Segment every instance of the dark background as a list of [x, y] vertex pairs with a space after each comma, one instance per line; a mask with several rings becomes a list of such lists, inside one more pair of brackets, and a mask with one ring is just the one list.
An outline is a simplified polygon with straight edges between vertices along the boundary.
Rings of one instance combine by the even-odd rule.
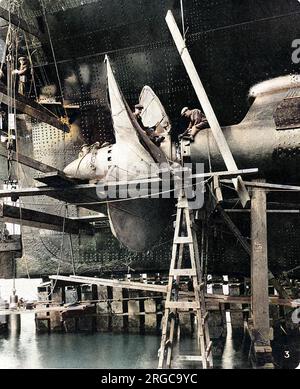
[[[136, 104], [140, 92], [145, 84], [151, 86], [160, 98], [172, 120], [175, 134], [183, 125], [178, 114], [184, 105], [195, 107], [199, 105], [164, 19], [168, 9], [172, 10], [181, 29], [180, 0], [124, 0], [80, 1], [76, 0], [62, 1], [44, 0], [47, 18], [65, 98], [81, 104], [81, 128], [87, 141], [112, 139], [110, 119], [107, 109], [105, 83], [104, 54], [109, 54], [119, 83], [130, 105]], [[187, 30], [187, 45], [217, 115], [222, 125], [234, 124], [242, 120], [248, 108], [247, 93], [253, 84], [266, 79], [291, 73], [297, 73], [299, 65], [292, 63], [292, 40], [299, 38], [300, 4], [294, 0], [183, 0], [185, 23]], [[57, 82], [46, 26], [38, 0], [25, 0], [21, 11], [29, 22], [38, 26], [42, 34], [42, 49], [37, 50], [33, 56], [40, 84], [45, 83], [41, 73], [45, 73], [50, 82]], [[74, 74], [76, 81], [70, 86], [64, 80]]]

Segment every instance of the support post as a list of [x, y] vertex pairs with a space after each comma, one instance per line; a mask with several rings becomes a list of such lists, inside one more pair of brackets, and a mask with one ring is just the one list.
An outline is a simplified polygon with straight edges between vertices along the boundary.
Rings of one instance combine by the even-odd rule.
[[251, 278], [252, 294], [251, 301], [253, 325], [252, 332], [254, 344], [254, 356], [257, 364], [266, 367], [271, 367], [269, 362], [272, 362], [272, 350], [270, 346], [270, 330], [269, 307], [268, 282], [269, 282], [268, 269], [268, 258], [267, 239], [266, 192], [264, 189], [254, 188], [252, 193], [251, 210]]

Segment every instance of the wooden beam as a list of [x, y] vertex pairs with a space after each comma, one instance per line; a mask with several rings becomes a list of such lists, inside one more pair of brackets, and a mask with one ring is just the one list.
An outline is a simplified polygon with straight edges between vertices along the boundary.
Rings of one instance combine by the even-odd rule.
[[[49, 230], [58, 231], [62, 231], [63, 229], [64, 218], [60, 216], [55, 215], [30, 209], [22, 208], [21, 209], [18, 207], [0, 203], [0, 218], [9, 223], [19, 224], [25, 226]], [[84, 230], [90, 233], [93, 233], [93, 229], [89, 222], [85, 220], [75, 220], [77, 219], [65, 218], [65, 233], [78, 234], [80, 230]]]
[[[237, 170], [237, 166], [218, 121], [199, 76], [191, 57], [187, 49], [186, 44], [182, 36], [171, 11], [169, 10], [166, 16], [166, 21], [177, 48], [185, 67], [197, 96], [210, 126], [211, 131], [228, 170]], [[245, 206], [250, 201], [250, 197], [243, 183], [242, 179], [239, 177], [232, 181], [240, 198], [242, 205]]]
[[12, 235], [11, 237], [6, 240], [0, 242], [0, 252], [6, 252], [17, 251], [21, 251], [22, 249], [22, 244], [20, 235]]
[[[248, 174], [249, 175], [253, 174], [258, 173], [258, 169], [256, 168], [252, 168], [248, 169], [237, 169], [229, 171], [210, 172], [198, 174], [194, 174], [190, 176], [194, 179], [199, 178], [203, 178], [205, 179], [211, 177], [213, 178], [228, 177], [236, 178], [240, 175]], [[233, 182], [229, 180], [227, 180], [231, 183]]]
[[269, 300], [268, 287], [269, 283], [268, 270], [267, 228], [266, 205], [266, 192], [254, 187], [251, 202], [251, 289], [252, 293], [251, 304], [254, 328], [257, 335], [256, 341], [265, 345], [270, 345], [270, 329], [269, 306]]
[[[126, 189], [126, 187], [141, 184], [141, 185], [162, 182], [162, 179], [158, 177], [145, 179], [125, 181], [100, 182], [96, 184], [75, 184], [76, 180], [69, 179], [61, 172], [49, 172], [49, 177], [60, 175], [60, 179], [66, 178], [72, 185], [65, 186], [49, 187], [27, 188], [7, 190], [0, 190], [0, 198], [11, 197], [39, 196], [46, 195], [50, 197], [56, 198], [78, 204], [81, 202], [88, 203], [89, 201], [94, 202], [100, 202], [101, 200], [97, 195], [97, 191], [111, 191], [114, 193], [113, 189], [116, 188], [120, 190]], [[192, 176], [192, 178], [207, 177], [214, 175], [214, 173], [205, 173], [203, 174], [199, 174]], [[230, 172], [226, 171], [215, 173], [221, 176], [224, 175], [234, 175], [240, 171]], [[41, 181], [45, 182], [45, 179], [41, 178]], [[251, 172], [256, 169], [249, 169]], [[247, 169], [243, 171], [247, 174]]]
[[[57, 169], [53, 167], [36, 160], [16, 152], [12, 151], [11, 156], [12, 160], [21, 163], [21, 164], [34, 169], [41, 172], [46, 173], [53, 172], [57, 171]], [[0, 146], [0, 157], [7, 158], [7, 150], [1, 143]]]
[[[48, 278], [59, 281], [76, 284], [76, 283], [83, 284], [95, 284], [105, 286], [118, 287], [120, 288], [149, 291], [152, 292], [167, 293], [167, 285], [146, 284], [132, 281], [122, 281], [110, 279], [104, 279], [91, 277], [77, 276], [61, 276], [53, 275]], [[236, 304], [240, 303], [251, 304], [251, 296], [229, 296], [225, 295], [205, 294], [205, 298], [208, 303], [231, 303]], [[278, 305], [287, 306], [291, 307], [296, 308], [300, 306], [300, 302], [297, 300], [286, 299], [282, 299], [276, 296], [269, 296], [269, 305]], [[178, 292], [184, 294], [189, 298], [189, 292]]]
[[[300, 210], [298, 209], [271, 209], [273, 210], [268, 209], [267, 211], [267, 215], [268, 213], [273, 214], [299, 214], [300, 212]], [[228, 213], [249, 213], [252, 211], [249, 209], [225, 209], [225, 212]]]
[[69, 178], [69, 177], [65, 175], [63, 171], [56, 170], [56, 171], [47, 172], [34, 178], [35, 180], [47, 185], [49, 187], [62, 187], [73, 186], [77, 184], [81, 184], [88, 183], [88, 180], [82, 180], [73, 178]]
[[[251, 302], [251, 296], [233, 296], [225, 295], [209, 294], [205, 294], [205, 298], [207, 303], [220, 303], [243, 304], [250, 304]], [[271, 305], [275, 305], [286, 306], [294, 308], [300, 307], [300, 303], [298, 300], [284, 299], [280, 298], [277, 296], [269, 296], [269, 304]]]
[[[15, 99], [16, 107], [18, 111], [28, 115], [40, 121], [48, 124], [64, 132], [69, 132], [69, 127], [62, 123], [60, 119], [58, 118], [48, 110], [33, 100], [29, 99], [22, 95], [16, 93]], [[5, 104], [9, 106], [11, 103], [8, 94], [6, 86], [0, 81], [0, 101]]]
[[0, 7], [0, 17], [8, 22], [10, 21], [14, 26], [18, 27], [24, 31], [40, 39], [41, 35], [41, 34], [38, 28], [34, 25], [30, 24], [26, 21], [18, 16], [12, 13], [11, 12], [9, 16], [9, 12], [5, 9], [6, 8]]
[[223, 201], [223, 197], [222, 192], [220, 187], [219, 178], [220, 177], [216, 176], [214, 177], [213, 178], [213, 184], [214, 192], [216, 197], [217, 203], [221, 203]]
[[[250, 182], [248, 181], [244, 181], [245, 186], [248, 187], [256, 188], [271, 189], [285, 190], [296, 191], [300, 191], [300, 186], [284, 185], [278, 184], [274, 184], [262, 182], [254, 181]], [[221, 183], [230, 184], [231, 182], [231, 180], [225, 179], [220, 179]]]
[[119, 288], [131, 289], [136, 290], [142, 290], [146, 291], [155, 292], [166, 293], [167, 286], [151, 284], [146, 284], [137, 282], [129, 281], [123, 281], [90, 277], [76, 276], [69, 276], [71, 277], [52, 275], [48, 277], [53, 280], [84, 284], [90, 284], [108, 286]]

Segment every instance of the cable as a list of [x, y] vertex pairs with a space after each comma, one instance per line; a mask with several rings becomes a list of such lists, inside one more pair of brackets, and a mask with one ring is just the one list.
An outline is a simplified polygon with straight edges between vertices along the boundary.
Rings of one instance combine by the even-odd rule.
[[[46, 14], [46, 12], [43, 0], [39, 0], [41, 5], [44, 18], [49, 39], [49, 41], [53, 58], [58, 82], [60, 91], [60, 93], [66, 118], [68, 119], [68, 115], [65, 107], [64, 100], [63, 90], [61, 81], [58, 68], [56, 57], [52, 40], [49, 26]], [[65, 132], [64, 134], [64, 139], [65, 137]]]
[[[62, 233], [62, 237], [60, 249], [60, 259], [57, 270], [56, 275], [57, 276], [59, 276], [61, 264], [62, 264], [63, 248], [64, 244], [65, 228], [65, 224], [67, 212], [67, 203], [65, 203], [65, 211], [64, 215]], [[54, 292], [58, 280], [56, 279], [51, 289], [50, 287], [50, 292], [47, 297], [48, 298], [53, 294], [53, 290]]]
[[[26, 32], [24, 32], [24, 36], [26, 45], [27, 52], [30, 64], [31, 70], [31, 77], [32, 75], [31, 85], [32, 87], [32, 83], [33, 83], [35, 96], [36, 102], [38, 99], [37, 89], [36, 87], [35, 76], [34, 72], [33, 67], [32, 57], [29, 49], [27, 36]], [[31, 87], [30, 88], [29, 97], [31, 94]]]

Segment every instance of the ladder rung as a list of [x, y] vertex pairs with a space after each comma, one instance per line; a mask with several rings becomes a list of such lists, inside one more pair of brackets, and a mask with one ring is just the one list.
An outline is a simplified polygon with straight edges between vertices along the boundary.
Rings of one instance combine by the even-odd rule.
[[193, 243], [193, 241], [192, 237], [176, 237], [178, 238], [174, 238], [174, 244], [189, 244]]
[[166, 301], [165, 306], [165, 308], [176, 309], [200, 309], [200, 307], [198, 303], [197, 302], [179, 301]]
[[197, 361], [202, 362], [202, 356], [194, 355], [179, 355], [177, 360], [181, 362], [188, 361]]
[[196, 270], [194, 269], [173, 269], [170, 271], [170, 275], [175, 276], [196, 276]]

